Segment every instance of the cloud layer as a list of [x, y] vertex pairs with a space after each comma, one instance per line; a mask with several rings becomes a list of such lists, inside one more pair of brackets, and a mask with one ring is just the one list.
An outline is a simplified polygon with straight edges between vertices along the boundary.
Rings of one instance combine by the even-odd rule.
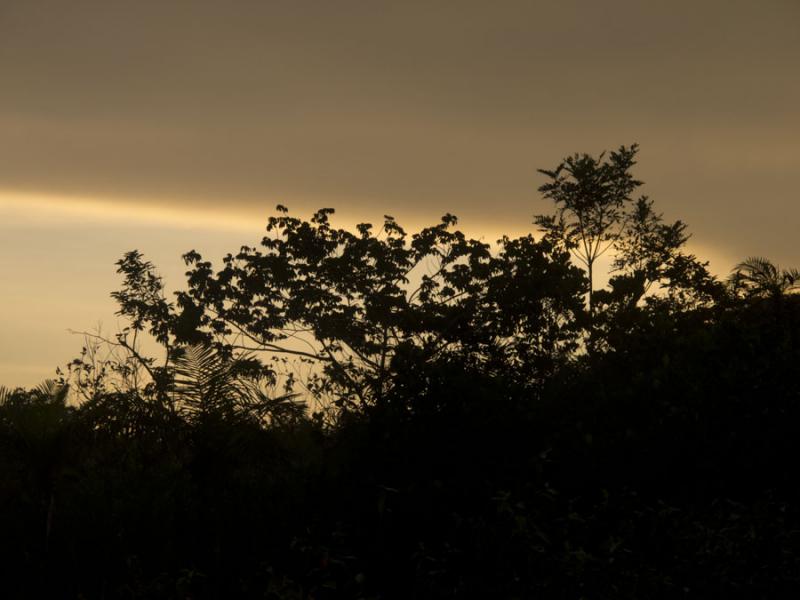
[[[10, 0], [0, 4], [0, 209], [4, 209], [4, 264], [23, 264], [26, 250], [10, 243], [29, 227], [41, 255], [62, 250], [78, 224], [94, 223], [85, 243], [98, 244], [101, 228], [127, 226], [158, 253], [176, 250], [176, 231], [196, 230], [207, 241], [253, 225], [254, 236], [278, 201], [301, 213], [334, 205], [344, 222], [379, 221], [387, 212], [414, 226], [430, 223], [446, 212], [456, 213], [473, 235], [527, 231], [533, 213], [547, 210], [535, 190], [542, 180], [535, 170], [554, 166], [563, 155], [638, 142], [643, 146], [637, 173], [666, 217], [688, 221], [696, 244], [723, 262], [758, 253], [788, 265], [799, 265], [800, 181], [800, 79], [794, 75], [800, 55], [800, 5], [794, 0], [755, 3], [736, 0], [641, 2], [632, 0], [586, 1], [418, 2], [309, 1], [239, 2], [38, 2]], [[112, 288], [111, 245], [100, 263], [100, 251], [84, 255], [84, 273], [110, 272], [90, 285]], [[13, 272], [20, 287], [49, 276], [45, 259]], [[122, 240], [149, 250], [132, 235], [119, 237], [113, 251], [124, 251]], [[0, 313], [16, 310], [6, 295]]]

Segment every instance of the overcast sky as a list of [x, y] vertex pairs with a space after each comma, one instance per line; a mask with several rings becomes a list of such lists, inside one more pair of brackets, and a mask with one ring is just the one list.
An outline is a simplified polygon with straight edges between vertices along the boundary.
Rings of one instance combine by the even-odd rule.
[[800, 76], [800, 1], [678, 0], [383, 2], [379, 1], [201, 2], [50, 2], [0, 1], [0, 268], [4, 269], [0, 299], [0, 384], [33, 384], [75, 354], [81, 343], [64, 330], [91, 328], [99, 320], [114, 329], [108, 292], [118, 285], [112, 262], [135, 246], [161, 263], [165, 275], [175, 278], [181, 273], [180, 253], [194, 247], [215, 256], [258, 238], [262, 224], [277, 202], [304, 216], [322, 205], [336, 207], [343, 223], [378, 220], [387, 212], [413, 227], [431, 223], [445, 212], [457, 213], [466, 232], [491, 239], [503, 232], [528, 232], [533, 213], [548, 210], [535, 190], [543, 181], [535, 169], [555, 166], [564, 155], [641, 143], [637, 173], [661, 212], [689, 223], [694, 246], [721, 274], [747, 255], [764, 255], [783, 265], [800, 266]]

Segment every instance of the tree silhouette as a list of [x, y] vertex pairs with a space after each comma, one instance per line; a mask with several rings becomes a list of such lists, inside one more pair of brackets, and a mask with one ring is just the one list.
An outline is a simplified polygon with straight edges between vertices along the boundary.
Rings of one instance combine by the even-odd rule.
[[[634, 146], [595, 159], [576, 154], [553, 172], [545, 193], [556, 202], [556, 216], [539, 218], [545, 236], [503, 237], [494, 249], [455, 230], [452, 216], [411, 236], [389, 217], [377, 231], [365, 223], [350, 231], [333, 227], [330, 208], [300, 220], [279, 206], [260, 245], [225, 256], [218, 268], [195, 252], [186, 253], [187, 286], [172, 300], [154, 265], [135, 250], [116, 263], [123, 283], [113, 296], [126, 323], [117, 335], [87, 334], [81, 355], [54, 381], [30, 390], [0, 388], [0, 562], [4, 567], [3, 598], [257, 598], [317, 600], [523, 598], [720, 598], [796, 596], [800, 590], [800, 505], [796, 461], [800, 412], [800, 301], [798, 272], [752, 257], [737, 266], [726, 287], [708, 272], [707, 264], [685, 252], [686, 225], [665, 222], [647, 197], [632, 199]], [[590, 295], [585, 269], [594, 275], [603, 252], [612, 258], [610, 283]], [[160, 344], [153, 357], [144, 352], [148, 335]]]
[[263, 360], [265, 375], [289, 393], [297, 386], [318, 400], [329, 399], [338, 406], [373, 405], [386, 395], [399, 368], [411, 356], [420, 363], [431, 363], [456, 357], [466, 364], [514, 365], [519, 372], [538, 372], [542, 378], [558, 361], [568, 358], [579, 334], [580, 296], [585, 286], [580, 271], [569, 264], [569, 256], [547, 241], [537, 242], [531, 237], [500, 240], [500, 252], [492, 256], [487, 245], [451, 230], [456, 218], [448, 215], [437, 225], [410, 236], [390, 217], [377, 236], [368, 223], [359, 225], [357, 234], [330, 226], [328, 208], [317, 212], [308, 222], [290, 216], [279, 206], [279, 216], [271, 217], [260, 249], [244, 247], [235, 255], [226, 256], [218, 273], [196, 251], [186, 254], [188, 289], [178, 294], [176, 307], [166, 301], [155, 268], [137, 252], [129, 253], [119, 267], [125, 278], [125, 288], [114, 295], [133, 324], [118, 337], [118, 343], [130, 351], [127, 332], [147, 330], [163, 343], [169, 358], [160, 370], [149, 359], [145, 362], [162, 395], [168, 393], [171, 363], [186, 344], [203, 344], [214, 348], [221, 358], [233, 358], [244, 353]]
[[[654, 210], [653, 201], [646, 196], [633, 198], [634, 191], [643, 184], [631, 174], [639, 146], [635, 144], [596, 157], [586, 154], [576, 154], [566, 158], [553, 170], [539, 170], [550, 179], [538, 189], [555, 203], [555, 215], [536, 215], [535, 222], [544, 233], [544, 239], [570, 252], [587, 271], [589, 280], [588, 301], [589, 325], [589, 348], [601, 343], [600, 337], [609, 335], [609, 329], [630, 320], [630, 314], [656, 283], [674, 309], [682, 309], [690, 304], [707, 303], [720, 293], [715, 279], [708, 271], [708, 265], [682, 250], [689, 238], [684, 222], [664, 223], [662, 214]], [[597, 260], [608, 253], [612, 256], [609, 289], [593, 289]], [[605, 314], [597, 315], [600, 308]]]
[[539, 172], [547, 176], [550, 180], [538, 188], [545, 198], [553, 200], [556, 207], [555, 216], [537, 215], [534, 221], [548, 237], [561, 244], [575, 255], [587, 270], [589, 279], [589, 312], [591, 317], [594, 313], [593, 292], [595, 262], [604, 254], [624, 235], [628, 219], [627, 208], [633, 200], [632, 193], [643, 183], [633, 178], [630, 169], [634, 166], [638, 145], [628, 147], [623, 146], [609, 154], [607, 160], [605, 151], [596, 158], [588, 154], [576, 154], [566, 158], [552, 170], [539, 169]]

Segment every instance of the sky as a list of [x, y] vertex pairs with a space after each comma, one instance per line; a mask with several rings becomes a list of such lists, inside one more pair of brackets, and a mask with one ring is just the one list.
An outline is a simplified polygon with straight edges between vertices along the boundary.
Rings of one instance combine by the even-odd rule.
[[213, 259], [259, 239], [267, 217], [280, 202], [302, 217], [321, 207], [337, 208], [337, 225], [376, 222], [389, 213], [410, 230], [434, 223], [446, 211], [458, 215], [463, 231], [486, 240], [532, 231], [532, 215], [551, 209], [536, 191], [543, 179], [536, 169], [554, 167], [564, 156], [577, 152], [595, 153], [636, 142], [642, 147], [635, 173], [666, 218], [686, 221], [693, 235], [690, 246], [722, 276], [747, 255], [766, 256], [783, 266], [800, 266], [800, 76], [800, 1], [683, 0], [427, 1], [117, 2], [2, 0], [0, 9], [0, 385], [33, 385], [78, 354], [83, 340], [67, 331], [118, 327], [109, 293], [120, 284], [113, 262], [136, 247], [161, 268], [169, 286], [180, 287], [183, 253], [193, 248]]

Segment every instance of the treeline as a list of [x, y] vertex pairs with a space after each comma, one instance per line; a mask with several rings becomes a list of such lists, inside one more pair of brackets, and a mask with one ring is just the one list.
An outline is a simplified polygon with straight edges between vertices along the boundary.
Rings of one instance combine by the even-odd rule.
[[[352, 232], [332, 227], [328, 208], [303, 221], [279, 206], [259, 247], [243, 247], [216, 267], [195, 252], [188, 252], [186, 287], [170, 299], [156, 268], [135, 250], [117, 263], [123, 286], [113, 294], [129, 326], [112, 336], [88, 334], [83, 352], [52, 381], [30, 390], [0, 390], [0, 528], [5, 597], [360, 599], [399, 598], [792, 598], [800, 589], [800, 513], [797, 460], [800, 398], [800, 273], [757, 258], [746, 259], [725, 282], [710, 275], [706, 263], [685, 251], [686, 225], [665, 222], [632, 174], [636, 145], [595, 157], [575, 154], [548, 171], [540, 191], [555, 204], [553, 214], [536, 216], [537, 234], [499, 241], [496, 248], [458, 233], [454, 216], [410, 236], [389, 216], [378, 230], [365, 223]], [[608, 286], [596, 286], [601, 256], [612, 263]], [[154, 339], [160, 351], [146, 354], [142, 339]]]

